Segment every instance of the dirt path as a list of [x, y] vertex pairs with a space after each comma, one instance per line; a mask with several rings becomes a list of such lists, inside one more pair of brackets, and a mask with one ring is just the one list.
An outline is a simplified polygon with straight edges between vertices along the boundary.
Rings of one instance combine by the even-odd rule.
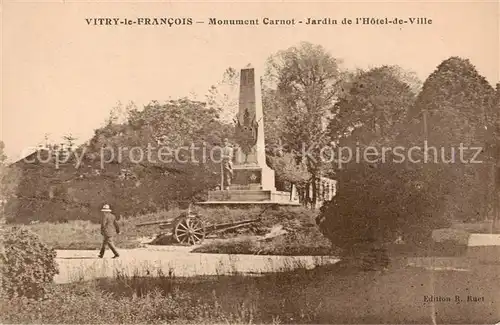
[[60, 272], [54, 279], [56, 283], [65, 283], [102, 277], [112, 277], [117, 271], [130, 275], [156, 276], [160, 272], [177, 276], [213, 275], [239, 273], [252, 274], [266, 272], [274, 272], [293, 269], [300, 267], [312, 268], [318, 265], [335, 263], [339, 261], [336, 257], [290, 256], [228, 255], [220, 254], [206, 254], [189, 252], [196, 247], [163, 246], [157, 247], [149, 246], [145, 248], [119, 250], [121, 255], [119, 259], [111, 259], [112, 253], [107, 251], [104, 259], [98, 259], [98, 250], [63, 250], [57, 251], [57, 260]]
[[[57, 260], [60, 272], [55, 278], [56, 283], [65, 283], [103, 277], [112, 277], [117, 271], [130, 275], [156, 276], [160, 273], [178, 276], [217, 275], [240, 273], [245, 274], [257, 274], [269, 272], [276, 272], [294, 269], [299, 267], [312, 268], [319, 265], [333, 264], [339, 261], [337, 257], [327, 256], [323, 257], [317, 256], [278, 256], [256, 255], [235, 255], [195, 253], [190, 252], [197, 246], [186, 247], [180, 246], [156, 246], [150, 245], [143, 248], [129, 249], [119, 249], [121, 255], [119, 259], [111, 259], [112, 253], [107, 251], [104, 259], [98, 259], [98, 250], [57, 250]], [[416, 257], [404, 259], [398, 262], [411, 267], [421, 267], [426, 269], [441, 270], [468, 271], [475, 261], [464, 258], [444, 258]]]

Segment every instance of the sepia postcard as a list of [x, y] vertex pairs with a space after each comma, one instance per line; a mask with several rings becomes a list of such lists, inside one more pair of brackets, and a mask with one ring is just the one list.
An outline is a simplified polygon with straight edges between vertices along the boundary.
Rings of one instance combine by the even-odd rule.
[[1, 36], [0, 123], [0, 323], [10, 324], [500, 324], [500, 1], [237, 1], [3, 0], [0, 4]]

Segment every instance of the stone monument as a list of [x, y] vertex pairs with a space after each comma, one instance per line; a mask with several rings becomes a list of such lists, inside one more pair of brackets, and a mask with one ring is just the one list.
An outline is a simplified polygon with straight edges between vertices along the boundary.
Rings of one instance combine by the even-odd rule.
[[[208, 195], [208, 201], [200, 203], [205, 204], [264, 204], [299, 205], [298, 201], [288, 192], [276, 191], [275, 184], [275, 173], [266, 163], [263, 113], [260, 78], [256, 76], [254, 68], [243, 68], [240, 74], [239, 110], [235, 122], [235, 139], [233, 163], [231, 175], [222, 175], [221, 189], [216, 191], [210, 191]], [[227, 163], [223, 162], [225, 167], [220, 169], [222, 174], [227, 169]]]

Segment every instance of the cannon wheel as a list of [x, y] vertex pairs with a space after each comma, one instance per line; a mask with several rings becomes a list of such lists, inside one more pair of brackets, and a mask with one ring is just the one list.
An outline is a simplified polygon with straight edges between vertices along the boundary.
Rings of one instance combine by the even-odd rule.
[[203, 221], [199, 217], [191, 216], [186, 216], [177, 219], [174, 223], [173, 228], [173, 237], [177, 243], [189, 245], [199, 244], [204, 240], [205, 236], [205, 227]]

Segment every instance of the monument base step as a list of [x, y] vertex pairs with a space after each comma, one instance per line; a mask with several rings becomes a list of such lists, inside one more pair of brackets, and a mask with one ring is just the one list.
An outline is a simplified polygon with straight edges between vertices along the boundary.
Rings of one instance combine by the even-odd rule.
[[240, 191], [245, 190], [249, 190], [253, 191], [258, 190], [262, 190], [262, 186], [259, 184], [250, 184], [244, 185], [238, 184], [234, 184], [230, 186], [230, 190], [236, 190]]
[[200, 204], [212, 204], [210, 205], [219, 204], [270, 204], [293, 205], [300, 205], [298, 201], [294, 201], [290, 199], [290, 193], [286, 192], [266, 190], [234, 190], [230, 190], [218, 191], [212, 191], [208, 192], [208, 200], [204, 202], [200, 202]]
[[301, 204], [297, 202], [293, 201], [284, 202], [274, 201], [204, 201], [196, 203], [196, 204], [204, 206], [227, 206], [236, 207], [261, 206], [270, 205], [279, 206], [301, 206]]

